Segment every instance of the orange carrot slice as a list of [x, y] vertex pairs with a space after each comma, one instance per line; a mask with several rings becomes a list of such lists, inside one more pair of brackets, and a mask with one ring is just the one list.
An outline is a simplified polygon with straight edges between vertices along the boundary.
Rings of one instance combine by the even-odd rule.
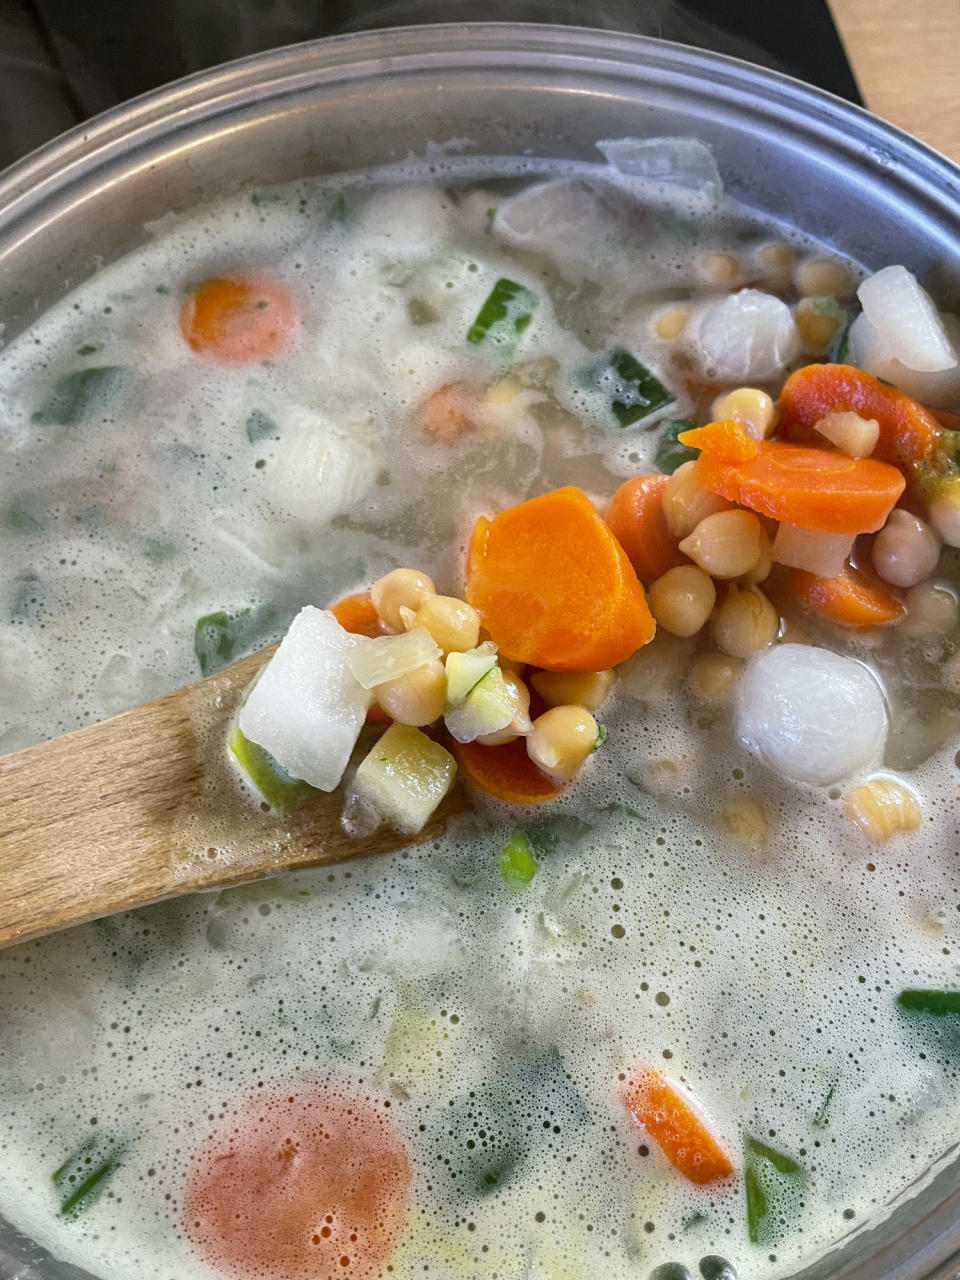
[[269, 277], [253, 274], [238, 274], [227, 277], [211, 277], [187, 293], [180, 312], [181, 332], [192, 350], [205, 358], [225, 363], [242, 364], [268, 360], [279, 353], [285, 345], [295, 322], [296, 311], [291, 295], [283, 283]]
[[456, 759], [462, 775], [465, 780], [487, 794], [510, 803], [531, 804], [551, 799], [560, 793], [562, 785], [540, 773], [527, 754], [525, 739], [517, 738], [511, 742], [498, 746], [484, 746], [475, 742], [463, 744], [450, 740], [448, 744]]
[[815, 422], [828, 413], [847, 410], [878, 421], [881, 433], [873, 457], [900, 466], [936, 461], [941, 451], [941, 427], [932, 413], [898, 389], [855, 367], [839, 364], [811, 364], [794, 372], [785, 382], [779, 402], [780, 413], [777, 431], [783, 438], [800, 442], [818, 443]]
[[865, 628], [890, 624], [902, 618], [905, 612], [904, 604], [887, 587], [848, 565], [841, 574], [832, 578], [826, 578], [798, 569], [792, 570], [790, 582], [794, 595], [804, 604], [830, 621], [855, 628]]
[[475, 526], [468, 554], [466, 599], [480, 613], [481, 621], [506, 657], [552, 671], [598, 671], [623, 661], [651, 639], [656, 628], [641, 585], [622, 547], [581, 489], [566, 486], [508, 509], [491, 519], [480, 518]]
[[636, 1120], [659, 1146], [670, 1163], [696, 1185], [704, 1185], [729, 1177], [735, 1170], [729, 1157], [686, 1095], [652, 1066], [642, 1065], [629, 1082], [625, 1097], [626, 1106]]
[[734, 420], [721, 420], [682, 432], [676, 437], [680, 443], [712, 454], [721, 460], [733, 464], [751, 461], [758, 453], [758, 442], [745, 431], [740, 423]]
[[767, 516], [806, 529], [837, 533], [859, 534], [880, 529], [905, 488], [906, 481], [898, 468], [872, 458], [856, 459], [835, 450], [768, 440], [757, 443], [757, 454], [752, 460], [736, 464], [725, 462], [710, 452], [702, 453], [695, 464], [695, 477], [704, 488]]
[[344, 597], [330, 606], [330, 610], [344, 629], [349, 632], [374, 638], [384, 634], [379, 616], [373, 604], [370, 592], [360, 592]]
[[445, 384], [437, 389], [420, 404], [417, 411], [424, 437], [450, 446], [460, 438], [475, 429], [471, 420], [472, 398], [461, 384]]
[[687, 557], [679, 551], [678, 540], [671, 534], [663, 512], [663, 494], [670, 477], [659, 472], [636, 477], [623, 483], [614, 494], [607, 513], [606, 522], [627, 555], [641, 582], [647, 587], [670, 569], [689, 562]]

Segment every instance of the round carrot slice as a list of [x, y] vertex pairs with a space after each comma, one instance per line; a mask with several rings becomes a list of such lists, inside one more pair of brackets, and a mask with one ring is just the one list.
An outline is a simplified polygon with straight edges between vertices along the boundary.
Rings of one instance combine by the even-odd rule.
[[449, 745], [465, 780], [487, 794], [510, 803], [532, 804], [550, 799], [561, 793], [562, 784], [548, 778], [539, 771], [527, 755], [525, 739], [520, 738], [498, 746], [484, 746], [475, 742], [463, 744], [451, 740]]
[[669, 569], [690, 563], [688, 559], [679, 549], [678, 541], [670, 532], [663, 511], [663, 493], [670, 479], [669, 475], [653, 473], [636, 477], [623, 483], [614, 494], [607, 513], [606, 522], [627, 555], [640, 581], [647, 587]]
[[193, 351], [205, 358], [224, 363], [242, 364], [268, 360], [278, 354], [286, 344], [296, 318], [296, 310], [290, 293], [280, 281], [261, 275], [238, 274], [227, 277], [210, 277], [188, 293], [181, 308], [180, 325], [183, 336]]
[[791, 585], [794, 595], [815, 612], [835, 623], [857, 628], [865, 628], [890, 624], [905, 616], [905, 608], [900, 599], [881, 583], [848, 565], [841, 574], [832, 578], [825, 578], [803, 570], [794, 569], [791, 574]]
[[403, 1144], [386, 1117], [366, 1100], [352, 1098], [331, 1087], [311, 1085], [295, 1092], [256, 1097], [210, 1137], [198, 1152], [183, 1195], [183, 1215], [187, 1236], [204, 1260], [234, 1276], [270, 1280], [370, 1280], [379, 1275], [394, 1248], [406, 1216], [411, 1169]]

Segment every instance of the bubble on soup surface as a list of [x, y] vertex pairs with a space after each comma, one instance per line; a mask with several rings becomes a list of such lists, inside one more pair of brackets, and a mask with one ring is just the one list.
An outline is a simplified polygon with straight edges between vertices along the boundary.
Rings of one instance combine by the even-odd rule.
[[882, 751], [887, 735], [887, 713], [882, 691], [874, 675], [860, 662], [814, 646], [784, 643], [757, 654], [748, 664], [738, 688], [736, 714], [737, 732], [742, 742], [774, 770], [789, 780], [824, 786], [840, 780], [875, 762]]

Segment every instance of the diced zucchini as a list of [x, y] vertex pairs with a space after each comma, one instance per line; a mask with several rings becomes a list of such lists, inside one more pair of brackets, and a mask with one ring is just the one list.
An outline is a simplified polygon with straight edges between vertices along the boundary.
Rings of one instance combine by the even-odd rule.
[[497, 646], [489, 640], [477, 647], [463, 652], [452, 652], [446, 657], [445, 665], [447, 680], [447, 708], [456, 708], [462, 706], [469, 694], [497, 663]]
[[396, 723], [389, 727], [358, 767], [353, 782], [353, 791], [358, 799], [370, 805], [385, 822], [404, 833], [414, 834], [420, 831], [453, 785], [456, 773], [456, 764], [451, 754], [416, 728]]
[[516, 892], [523, 889], [532, 881], [539, 867], [530, 839], [522, 828], [518, 828], [512, 834], [498, 855], [497, 863], [498, 869], [509, 890]]
[[456, 740], [463, 743], [470, 742], [483, 735], [505, 729], [512, 722], [517, 710], [516, 694], [504, 681], [502, 671], [498, 665], [494, 665], [479, 681], [469, 693], [461, 706], [453, 707], [446, 712], [444, 718], [447, 729]]
[[612, 414], [621, 427], [628, 427], [673, 402], [675, 397], [644, 364], [624, 348], [612, 348], [579, 372], [579, 381], [583, 387], [602, 396]]
[[266, 803], [279, 814], [287, 814], [300, 805], [308, 796], [312, 788], [303, 780], [294, 778], [262, 747], [246, 738], [235, 721], [228, 736], [228, 746], [238, 765]]
[[73, 425], [86, 419], [97, 406], [115, 392], [126, 371], [122, 366], [98, 366], [72, 371], [59, 379], [42, 405], [31, 417], [34, 422], [45, 425]]
[[473, 345], [482, 344], [492, 349], [496, 354], [509, 358], [515, 353], [522, 335], [529, 326], [539, 302], [537, 295], [525, 287], [507, 278], [500, 278], [488, 296], [467, 333], [467, 342]]

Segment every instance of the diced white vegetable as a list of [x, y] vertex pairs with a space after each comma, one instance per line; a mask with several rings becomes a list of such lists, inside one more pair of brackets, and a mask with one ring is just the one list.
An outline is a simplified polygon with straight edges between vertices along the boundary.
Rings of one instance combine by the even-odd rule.
[[713, 153], [707, 145], [698, 139], [687, 137], [664, 137], [643, 139], [629, 138], [599, 141], [596, 146], [614, 168], [626, 175], [670, 184], [699, 192], [714, 200], [719, 199], [723, 191], [721, 178]]
[[469, 693], [460, 707], [453, 707], [446, 712], [444, 718], [447, 729], [456, 740], [463, 743], [471, 742], [481, 736], [497, 732], [506, 728], [512, 721], [518, 709], [515, 691], [506, 685], [500, 666], [494, 665]]
[[[862, 314], [855, 319], [850, 330], [850, 361], [858, 367], [892, 383], [906, 393], [926, 405], [936, 408], [948, 408], [960, 401], [960, 366], [937, 372], [919, 372], [909, 368], [892, 354], [866, 315]], [[955, 351], [960, 351], [960, 318], [948, 313], [942, 313], [940, 319]]]
[[696, 360], [704, 376], [726, 381], [748, 382], [767, 381], [782, 374], [786, 366], [799, 352], [799, 339], [790, 309], [782, 300], [759, 290], [745, 289], [704, 304], [695, 313], [686, 331], [685, 341], [688, 351]]
[[354, 507], [374, 484], [381, 465], [380, 456], [369, 428], [362, 423], [338, 424], [310, 411], [301, 410], [282, 423], [276, 459], [267, 468], [268, 483], [277, 502], [287, 511], [299, 519], [319, 525]]
[[863, 281], [857, 291], [865, 315], [875, 330], [882, 345], [889, 353], [910, 369], [921, 372], [936, 372], [954, 368], [958, 362], [957, 353], [944, 327], [936, 307], [911, 272], [901, 265], [889, 265]]
[[447, 680], [447, 708], [461, 707], [471, 691], [497, 663], [497, 646], [491, 641], [487, 641], [477, 647], [463, 652], [452, 652], [447, 655], [445, 664]]
[[364, 689], [372, 689], [376, 686], [398, 678], [440, 657], [441, 652], [434, 639], [424, 627], [417, 627], [402, 634], [393, 636], [382, 636], [370, 639], [368, 644], [357, 647], [350, 651], [347, 658], [348, 664], [354, 676]]
[[879, 437], [879, 424], [877, 420], [864, 418], [854, 411], [838, 411], [829, 413], [820, 418], [814, 425], [817, 432], [849, 456], [858, 458], [869, 457], [876, 447]]
[[764, 762], [787, 779], [818, 785], [832, 784], [878, 761], [887, 735], [887, 714], [882, 690], [873, 674], [858, 661], [815, 646], [783, 643], [760, 652], [748, 662], [737, 689], [737, 731], [744, 744], [759, 755]]
[[250, 692], [237, 720], [244, 736], [267, 750], [293, 777], [302, 779], [321, 790], [332, 791], [339, 783], [365, 719], [371, 696], [353, 676], [348, 659], [354, 649], [372, 643], [368, 638], [347, 633], [332, 613], [308, 605], [297, 615], [280, 646]]
[[389, 727], [360, 764], [353, 779], [352, 790], [360, 802], [372, 807], [382, 820], [404, 833], [411, 834], [419, 832], [453, 785], [457, 766], [451, 754], [419, 730], [407, 725], [394, 724]]
[[780, 522], [773, 544], [773, 560], [781, 564], [803, 570], [823, 577], [831, 578], [840, 574], [852, 549], [854, 539], [849, 535], [808, 530]]

